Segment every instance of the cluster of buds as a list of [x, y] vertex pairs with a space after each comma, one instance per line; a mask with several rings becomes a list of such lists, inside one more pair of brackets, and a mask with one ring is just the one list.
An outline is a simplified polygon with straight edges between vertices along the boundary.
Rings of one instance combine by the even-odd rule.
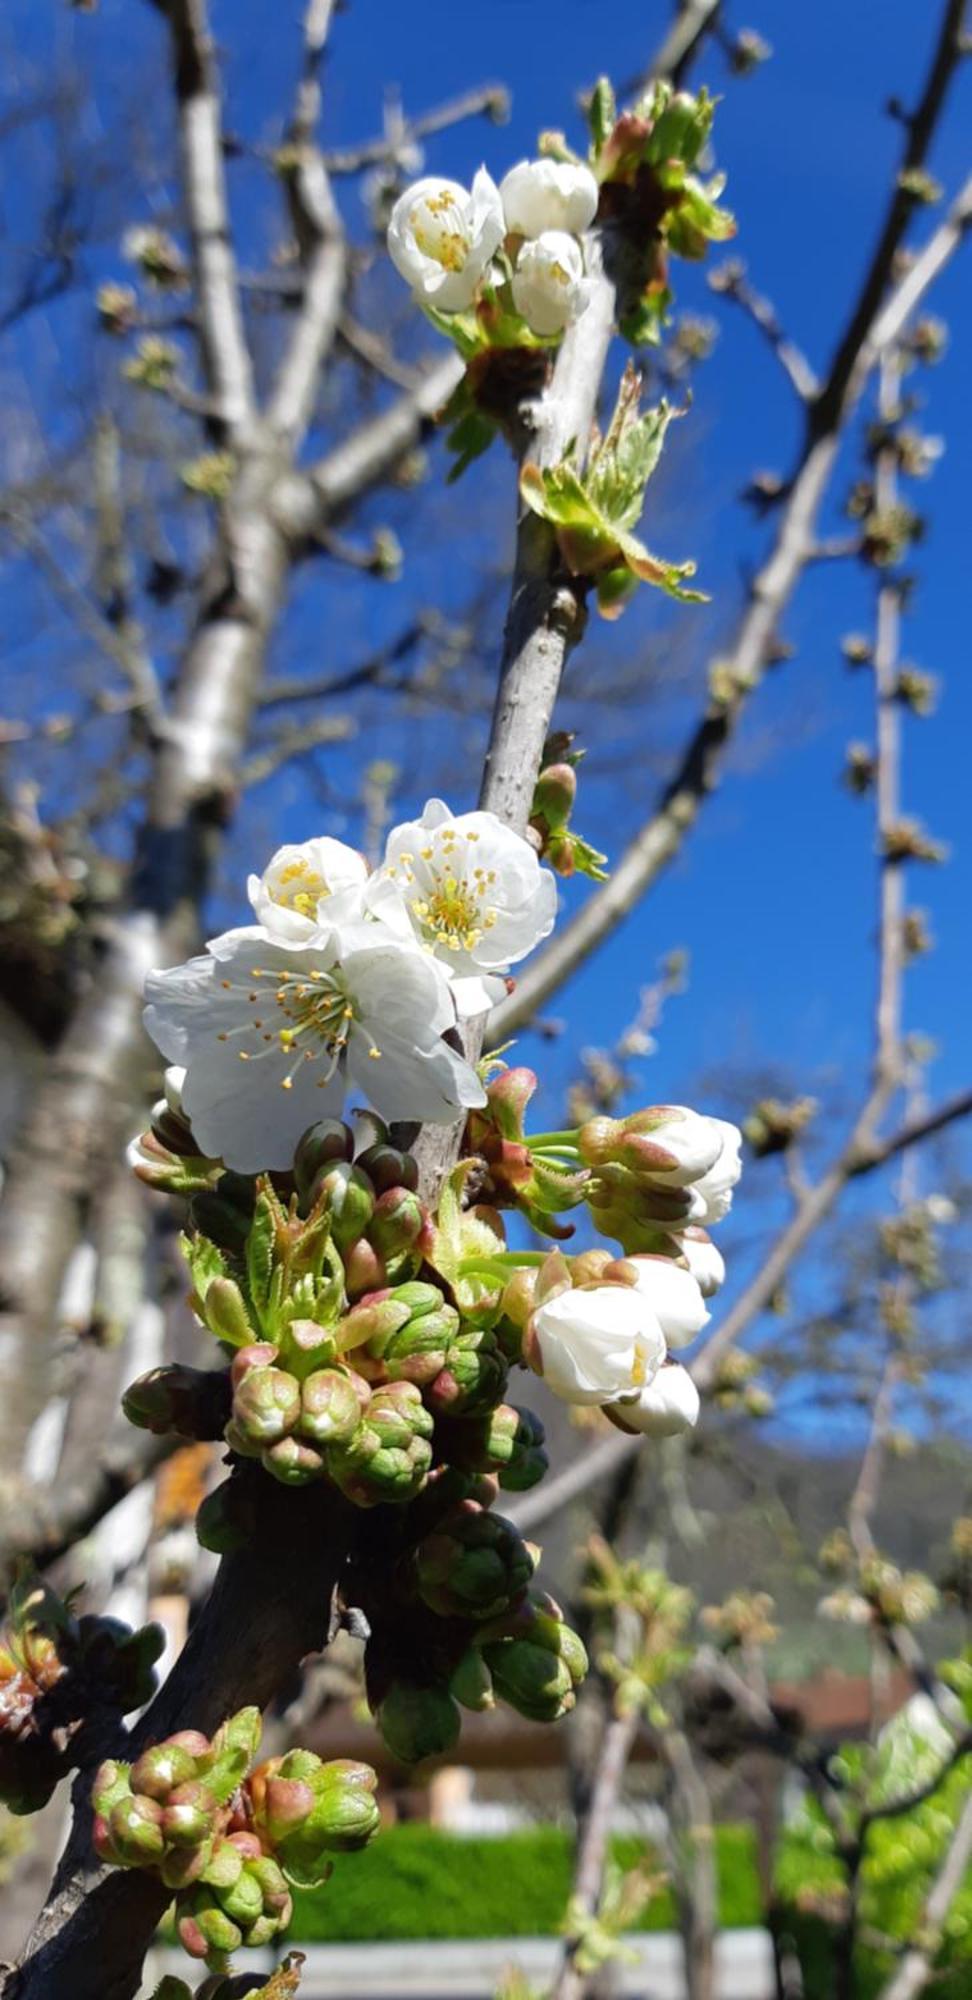
[[259, 1711], [244, 1708], [210, 1738], [189, 1729], [145, 1750], [133, 1766], [111, 1760], [100, 1767], [93, 1785], [95, 1847], [101, 1859], [112, 1866], [151, 1870], [175, 1895], [176, 1926], [181, 1943], [190, 1956], [222, 1966], [227, 1955], [242, 1946], [266, 1945], [286, 1929], [292, 1914], [291, 1887], [323, 1883], [330, 1871], [330, 1854], [363, 1846], [378, 1828], [374, 1773], [369, 1767], [344, 1761], [328, 1764], [300, 1749], [252, 1768], [260, 1734]]
[[841, 1622], [878, 1627], [915, 1626], [926, 1622], [939, 1609], [939, 1592], [930, 1578], [920, 1571], [905, 1571], [877, 1550], [872, 1551], [859, 1560], [846, 1531], [840, 1529], [827, 1538], [820, 1552], [821, 1567], [844, 1580], [817, 1605], [821, 1615]]
[[812, 1120], [817, 1109], [816, 1099], [803, 1097], [787, 1102], [771, 1097], [758, 1101], [743, 1126], [743, 1133], [755, 1157], [765, 1157], [785, 1151], [800, 1137]]
[[771, 1645], [778, 1636], [778, 1626], [773, 1622], [774, 1600], [767, 1592], [738, 1590], [731, 1593], [720, 1605], [703, 1607], [700, 1620], [727, 1652], [738, 1646], [744, 1649]]
[[558, 732], [547, 741], [533, 797], [529, 826], [541, 856], [559, 876], [569, 878], [577, 872], [597, 881], [606, 880], [605, 857], [571, 827], [570, 822], [577, 794], [577, 767], [585, 752], [572, 748], [573, 738], [568, 732]]
[[134, 1631], [113, 1617], [75, 1615], [72, 1607], [31, 1574], [24, 1574], [12, 1588], [6, 1623], [0, 1633], [0, 1800], [15, 1814], [36, 1812], [44, 1805], [62, 1776], [78, 1761], [80, 1732], [100, 1715], [128, 1713], [146, 1703], [155, 1689], [154, 1666], [164, 1648], [164, 1632], [155, 1624]]

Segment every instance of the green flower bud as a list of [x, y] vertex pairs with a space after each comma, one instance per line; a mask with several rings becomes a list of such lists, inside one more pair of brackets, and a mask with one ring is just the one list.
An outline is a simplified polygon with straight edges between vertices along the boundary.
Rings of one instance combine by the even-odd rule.
[[384, 1260], [367, 1240], [363, 1238], [344, 1254], [345, 1286], [349, 1299], [356, 1300], [368, 1293], [379, 1290], [388, 1283], [388, 1275]]
[[575, 1688], [583, 1681], [587, 1674], [589, 1666], [587, 1651], [579, 1635], [560, 1618], [549, 1612], [537, 1610], [528, 1630], [529, 1641], [554, 1654], [564, 1662]]
[[219, 1891], [219, 1901], [226, 1914], [243, 1927], [245, 1934], [253, 1922], [264, 1915], [262, 1890], [259, 1881], [247, 1866], [243, 1866], [235, 1884], [231, 1888]]
[[239, 1711], [222, 1724], [198, 1759], [199, 1772], [219, 1803], [227, 1803], [241, 1784], [256, 1756], [262, 1731], [261, 1711], [253, 1705]]
[[329, 1368], [319, 1370], [307, 1378], [301, 1389], [301, 1414], [296, 1427], [298, 1434], [318, 1444], [346, 1441], [352, 1437], [361, 1420], [361, 1407], [358, 1395], [350, 1376], [340, 1369]]
[[407, 1306], [396, 1299], [393, 1293], [386, 1291], [373, 1298], [368, 1298], [353, 1306], [337, 1327], [337, 1340], [343, 1354], [366, 1345], [373, 1355], [380, 1357], [392, 1335], [407, 1323], [410, 1316]]
[[300, 1140], [294, 1156], [293, 1171], [297, 1192], [305, 1208], [311, 1205], [311, 1191], [319, 1175], [335, 1162], [350, 1162], [353, 1154], [354, 1139], [350, 1128], [338, 1120], [324, 1120], [310, 1127]]
[[458, 1706], [446, 1689], [398, 1681], [393, 1683], [378, 1709], [376, 1719], [381, 1734], [391, 1754], [402, 1764], [413, 1764], [432, 1756], [446, 1755], [458, 1740], [461, 1721]]
[[253, 1449], [277, 1442], [293, 1429], [301, 1413], [301, 1387], [292, 1375], [275, 1367], [257, 1366], [247, 1372], [236, 1388], [233, 1399], [233, 1415], [234, 1433]]
[[358, 1505], [369, 1506], [385, 1501], [400, 1502], [413, 1498], [423, 1485], [431, 1464], [433, 1420], [424, 1407], [418, 1390], [411, 1383], [402, 1382], [385, 1385], [374, 1393], [368, 1411], [353, 1438], [347, 1444], [329, 1447], [327, 1458], [328, 1472], [343, 1493]]
[[266, 1471], [285, 1486], [298, 1487], [323, 1477], [325, 1472], [324, 1461], [318, 1447], [289, 1435], [261, 1452], [261, 1461]]
[[144, 1795], [164, 1804], [175, 1789], [196, 1779], [196, 1760], [185, 1746], [171, 1742], [163, 1742], [146, 1750], [131, 1769], [130, 1782], [132, 1793]]
[[445, 1366], [428, 1386], [425, 1398], [435, 1415], [477, 1414], [491, 1408], [501, 1400], [507, 1382], [508, 1368], [492, 1333], [477, 1329], [462, 1333], [450, 1347]]
[[419, 1240], [427, 1223], [427, 1212], [417, 1193], [398, 1186], [389, 1189], [379, 1197], [367, 1233], [369, 1242], [386, 1263], [412, 1250]]
[[107, 1760], [97, 1769], [92, 1786], [92, 1800], [97, 1813], [107, 1818], [116, 1804], [131, 1797], [131, 1766], [114, 1760]]
[[368, 1148], [358, 1156], [356, 1164], [368, 1177], [376, 1193], [380, 1197], [393, 1190], [406, 1190], [414, 1193], [418, 1186], [418, 1166], [413, 1157], [387, 1144], [379, 1143]]
[[415, 1585], [424, 1602], [441, 1617], [465, 1617], [480, 1623], [499, 1617], [525, 1592], [535, 1568], [535, 1556], [510, 1522], [465, 1502], [439, 1524], [439, 1528], [420, 1543], [413, 1554]]
[[341, 1252], [349, 1250], [365, 1232], [375, 1210], [375, 1194], [368, 1176], [347, 1160], [334, 1160], [324, 1167], [315, 1179], [311, 1191], [313, 1203], [324, 1202], [328, 1214], [333, 1241]]
[[182, 1946], [191, 1957], [205, 1959], [213, 1952], [231, 1953], [240, 1948], [243, 1941], [242, 1930], [221, 1908], [214, 1891], [199, 1884], [187, 1892], [188, 1902], [180, 1910], [177, 1921], [178, 1934]]
[[213, 1851], [213, 1841], [207, 1838], [197, 1845], [184, 1848], [174, 1847], [168, 1850], [162, 1860], [159, 1871], [162, 1880], [167, 1887], [175, 1891], [186, 1889], [200, 1880], [211, 1860]]
[[290, 1372], [302, 1381], [314, 1370], [329, 1366], [336, 1358], [338, 1351], [336, 1330], [308, 1319], [294, 1319], [281, 1334], [282, 1356]]
[[257, 1340], [257, 1331], [250, 1320], [240, 1288], [232, 1279], [220, 1277], [213, 1280], [207, 1289], [205, 1307], [207, 1324], [216, 1337], [235, 1347], [243, 1347]]
[[183, 1784], [173, 1789], [163, 1806], [162, 1827], [167, 1846], [186, 1847], [197, 1846], [212, 1835], [219, 1808], [213, 1794], [201, 1781], [195, 1780]]
[[463, 1657], [453, 1674], [449, 1684], [451, 1694], [464, 1707], [475, 1712], [481, 1712], [495, 1707], [492, 1683], [492, 1677], [481, 1652], [477, 1647], [471, 1647]]
[[566, 828], [576, 799], [577, 777], [574, 767], [566, 763], [553, 763], [544, 767], [538, 775], [532, 804], [531, 819], [538, 820], [548, 833], [562, 832]]
[[111, 1843], [121, 1866], [152, 1866], [162, 1855], [165, 1843], [161, 1825], [162, 1809], [154, 1800], [146, 1797], [132, 1797], [118, 1801], [108, 1816], [108, 1830]]
[[222, 1892], [231, 1888], [238, 1882], [244, 1866], [243, 1857], [235, 1846], [226, 1838], [220, 1838], [215, 1845], [204, 1875], [205, 1883], [218, 1892], [222, 1902]]
[[480, 1417], [466, 1418], [443, 1424], [441, 1443], [450, 1462], [470, 1470], [498, 1471], [500, 1484], [507, 1490], [522, 1491], [536, 1484], [544, 1476], [548, 1462], [543, 1448], [544, 1430], [540, 1421], [532, 1412], [507, 1404], [499, 1404], [495, 1409]]
[[540, 1722], [555, 1721], [568, 1712], [575, 1702], [574, 1684], [566, 1662], [555, 1654], [529, 1640], [517, 1638], [487, 1644], [483, 1649], [484, 1657], [491, 1671], [496, 1694], [528, 1719]]

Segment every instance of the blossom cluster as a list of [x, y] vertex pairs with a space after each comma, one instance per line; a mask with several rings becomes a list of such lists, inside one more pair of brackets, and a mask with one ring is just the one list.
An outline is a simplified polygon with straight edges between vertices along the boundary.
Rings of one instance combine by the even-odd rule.
[[388, 230], [388, 248], [394, 264], [424, 307], [449, 315], [466, 311], [491, 289], [542, 343], [555, 340], [587, 309], [588, 293], [582, 238], [598, 211], [599, 186], [586, 164], [543, 158], [517, 163], [497, 186], [484, 166], [476, 174], [470, 190], [451, 180], [427, 176], [410, 186], [395, 203]]
[[454, 816], [441, 801], [431, 800], [420, 819], [392, 829], [382, 864], [370, 875], [362, 855], [335, 839], [321, 838], [281, 848], [248, 887], [256, 922], [211, 939], [203, 956], [149, 976], [145, 1025], [177, 1074], [170, 1079], [202, 1152], [243, 1173], [289, 1168], [300, 1136], [314, 1121], [340, 1116], [348, 1086], [356, 1088], [384, 1119], [448, 1123], [485, 1100], [477, 1074], [445, 1038], [459, 1020], [484, 1012], [505, 990], [505, 973], [551, 931], [556, 909], [556, 882], [531, 845], [486, 811]]

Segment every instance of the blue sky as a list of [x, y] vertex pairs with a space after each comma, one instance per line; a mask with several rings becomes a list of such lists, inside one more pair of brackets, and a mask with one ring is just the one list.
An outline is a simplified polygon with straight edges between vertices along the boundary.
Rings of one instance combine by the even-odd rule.
[[[700, 826], [649, 900], [556, 1004], [571, 1031], [547, 1063], [559, 1088], [576, 1044], [610, 1041], [632, 1016], [637, 990], [673, 945], [691, 951], [691, 990], [667, 1012], [659, 1054], [645, 1069], [645, 1097], [689, 1097], [705, 1076], [711, 1109], [732, 1109], [731, 1071], [779, 1066], [801, 1088], [853, 1104], [868, 1065], [876, 876], [866, 813], [837, 783], [847, 740], [870, 738], [869, 676], [848, 674], [838, 655], [841, 632], [869, 627], [872, 580], [854, 564], [839, 564], [808, 576], [784, 624], [796, 656], [760, 690]], [[823, 366], [879, 223], [900, 138], [885, 102], [917, 93], [938, 9], [904, 0], [818, 0], [809, 8], [784, 0], [730, 0], [728, 24], [758, 28], [773, 46], [773, 59], [745, 82], [732, 80], [713, 49], [694, 74], [722, 94], [715, 149], [740, 226], [736, 247], [815, 366]], [[749, 323], [726, 310], [715, 355], [697, 376], [693, 408], [679, 432], [653, 539], [666, 555], [695, 554], [712, 606], [662, 618], [651, 604], [628, 613], [611, 640], [613, 659], [630, 667], [648, 647], [670, 646], [684, 667], [658, 708], [639, 704], [635, 743], [625, 714], [604, 718], [585, 770], [584, 830], [614, 852], [649, 801], [700, 700], [706, 661], [733, 628], [743, 574], [758, 560], [767, 534], [736, 501], [754, 468], [787, 469], [799, 428], [792, 395]], [[429, 143], [428, 167], [466, 179], [484, 159], [496, 177], [533, 146], [538, 129], [560, 125], [580, 140], [575, 94], [600, 72], [629, 77], [655, 47], [671, 10], [659, 0], [496, 0], [475, 11], [438, 0], [354, 0], [334, 25], [326, 88], [327, 142], [340, 146], [379, 130], [382, 86], [396, 85], [410, 114], [493, 79], [513, 92], [509, 125], [463, 124]], [[928, 908], [939, 947], [908, 979], [907, 1021], [941, 1046], [930, 1076], [935, 1096], [969, 1082], [969, 885], [972, 695], [968, 664], [972, 402], [967, 389], [972, 293], [972, 245], [952, 263], [931, 304], [952, 328], [946, 361], [922, 376], [925, 428], [946, 437], [946, 454], [932, 480], [912, 493], [931, 513], [904, 650], [944, 681], [935, 718], [908, 725], [904, 801], [951, 847], [950, 867], [912, 872], [911, 900]], [[433, 591], [454, 608], [464, 604], [480, 566], [509, 558], [513, 483], [497, 452], [447, 502], [465, 516], [444, 577], [429, 543], [409, 534], [409, 504], [381, 499], [374, 517], [393, 519], [405, 543], [405, 579], [382, 593], [317, 568], [305, 577], [279, 652], [315, 673], [353, 661]], [[157, 22], [138, 0], [104, 0], [96, 17], [38, 11], [28, 0], [13, 0], [0, 48], [35, 66], [78, 51], [98, 80], [94, 128], [109, 117], [120, 55], [128, 84], [157, 44]], [[224, 40], [231, 119], [251, 141], [274, 139], [293, 82], [300, 10], [296, 0], [214, 0], [215, 27]], [[972, 64], [956, 83], [931, 165], [950, 194], [971, 167]], [[257, 801], [257, 823], [270, 841], [321, 827], [319, 796], [298, 780]], [[423, 798], [441, 762], [442, 739], [417, 720], [410, 723], [403, 807]], [[714, 309], [701, 273], [679, 268], [678, 304], [707, 314]], [[374, 717], [369, 752], [403, 761], [400, 730]], [[475, 734], [466, 733], [468, 783], [453, 786], [453, 804], [473, 803]], [[239, 921], [240, 903], [224, 876], [218, 914]], [[243, 236], [261, 229], [260, 199], [250, 208], [240, 194]], [[850, 453], [832, 488], [838, 503], [858, 469]], [[839, 532], [844, 521], [835, 503], [824, 527]], [[233, 870], [253, 864], [233, 841]], [[341, 758], [328, 767], [340, 787]]]

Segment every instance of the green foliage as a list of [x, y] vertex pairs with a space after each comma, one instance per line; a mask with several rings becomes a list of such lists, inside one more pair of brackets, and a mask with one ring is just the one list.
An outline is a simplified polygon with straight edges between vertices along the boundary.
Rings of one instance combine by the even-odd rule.
[[[352, 1865], [338, 1855], [328, 1891], [316, 1894], [296, 1893], [292, 1937], [302, 1942], [368, 1942], [398, 1939], [557, 1935], [571, 1891], [572, 1845], [566, 1830], [543, 1826], [494, 1838], [454, 1836], [417, 1823], [387, 1829], [373, 1847], [353, 1857]], [[727, 1927], [748, 1926], [761, 1920], [753, 1831], [739, 1825], [718, 1828], [717, 1843], [720, 1884], [720, 1921]], [[665, 1930], [676, 1924], [674, 1905], [667, 1889], [635, 1914], [633, 1929]], [[613, 1859], [625, 1871], [645, 1858], [645, 1843], [632, 1835], [613, 1841]], [[649, 1863], [663, 1867], [657, 1854], [649, 1852]]]

